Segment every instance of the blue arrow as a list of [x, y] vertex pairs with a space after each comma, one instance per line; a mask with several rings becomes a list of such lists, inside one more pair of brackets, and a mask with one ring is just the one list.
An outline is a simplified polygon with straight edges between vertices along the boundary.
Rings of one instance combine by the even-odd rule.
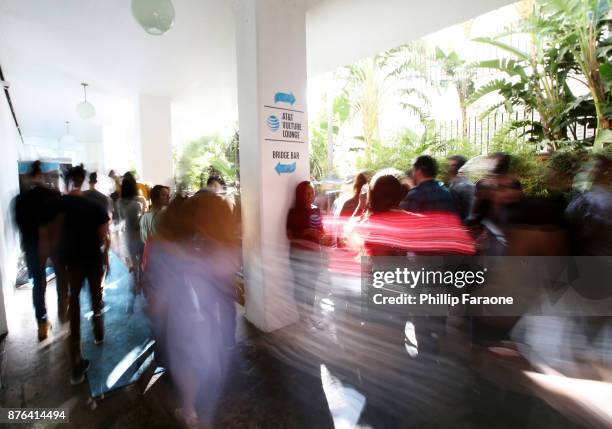
[[275, 167], [275, 170], [279, 176], [282, 173], [291, 173], [295, 172], [296, 168], [296, 161], [291, 164], [281, 164], [279, 161]]
[[275, 103], [284, 102], [289, 104], [292, 105], [295, 103], [296, 99], [292, 92], [289, 93], [277, 92], [274, 97], [274, 101]]

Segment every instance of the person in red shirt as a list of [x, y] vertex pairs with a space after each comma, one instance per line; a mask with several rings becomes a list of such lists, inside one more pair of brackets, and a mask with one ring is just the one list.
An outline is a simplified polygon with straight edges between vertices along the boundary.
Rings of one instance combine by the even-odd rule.
[[[352, 248], [362, 256], [372, 257], [367, 260], [368, 267], [360, 266], [362, 276], [371, 273], [377, 263], [382, 263], [383, 257], [396, 256], [396, 264], [410, 263], [412, 267], [427, 269], [430, 260], [429, 256], [471, 255], [475, 254], [475, 243], [462, 223], [458, 214], [446, 211], [430, 211], [423, 213], [416, 213], [404, 210], [399, 207], [403, 192], [401, 182], [392, 174], [381, 172], [371, 180], [368, 196], [367, 207], [362, 220], [355, 225], [349, 239]], [[402, 307], [398, 307], [396, 311], [388, 308], [371, 310], [367, 308], [366, 313], [379, 320], [385, 319], [389, 337], [406, 340], [405, 331], [408, 321], [414, 328], [420, 351], [438, 352], [438, 339], [446, 334], [446, 316], [421, 317], [412, 315]]]
[[463, 226], [459, 217], [456, 213], [443, 212], [414, 213], [400, 209], [399, 205], [402, 195], [402, 187], [399, 181], [394, 175], [384, 174], [372, 179], [368, 196], [367, 208], [362, 221], [357, 224], [353, 231], [352, 243], [360, 248], [362, 254], [369, 256], [404, 256], [408, 254], [437, 255], [450, 255], [457, 254], [470, 255], [475, 253], [474, 241]]

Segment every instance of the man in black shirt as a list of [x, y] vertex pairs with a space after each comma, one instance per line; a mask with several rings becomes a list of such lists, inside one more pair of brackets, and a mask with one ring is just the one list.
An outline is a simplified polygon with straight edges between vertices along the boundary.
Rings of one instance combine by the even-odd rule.
[[54, 216], [51, 206], [51, 202], [60, 196], [59, 192], [45, 186], [40, 161], [34, 161], [29, 176], [29, 189], [21, 193], [15, 200], [15, 220], [21, 235], [21, 245], [25, 255], [25, 259], [29, 274], [33, 281], [33, 303], [38, 324], [38, 337], [39, 341], [46, 339], [51, 325], [48, 320], [45, 300], [46, 284], [46, 259], [51, 256], [56, 267], [56, 280], [58, 299], [58, 311], [60, 320], [64, 321], [67, 304], [67, 285], [61, 269], [53, 252], [51, 233], [51, 221]]
[[457, 213], [453, 200], [449, 192], [438, 183], [435, 179], [438, 172], [437, 162], [431, 157], [427, 155], [422, 155], [417, 158], [413, 166], [414, 178], [417, 186], [410, 190], [400, 204], [401, 209], [415, 213], [444, 212]]
[[102, 206], [105, 210], [110, 211], [110, 199], [105, 195], [96, 189], [97, 179], [97, 172], [92, 172], [89, 176], [89, 190], [83, 191], [83, 196], [84, 196], [96, 202]]
[[88, 367], [89, 362], [82, 357], [80, 343], [80, 304], [79, 295], [85, 279], [88, 280], [91, 297], [92, 308], [94, 314], [92, 319], [95, 339], [96, 344], [101, 344], [104, 336], [102, 318], [102, 279], [104, 270], [108, 265], [108, 251], [110, 243], [108, 239], [108, 225], [109, 219], [108, 212], [99, 204], [81, 196], [65, 195], [58, 202], [57, 212], [63, 226], [61, 246], [62, 253], [67, 266], [70, 283], [70, 351], [72, 366], [71, 384], [77, 384], [84, 380], [84, 374]]

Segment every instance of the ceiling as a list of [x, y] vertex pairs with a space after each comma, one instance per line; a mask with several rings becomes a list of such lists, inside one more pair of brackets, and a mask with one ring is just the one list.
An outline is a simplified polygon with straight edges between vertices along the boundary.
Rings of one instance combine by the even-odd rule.
[[[79, 140], [95, 139], [100, 132], [95, 127], [104, 116], [104, 107], [112, 104], [117, 99], [133, 97], [139, 93], [166, 95], [174, 99], [197, 96], [215, 100], [216, 106], [234, 106], [236, 96], [234, 31], [232, 3], [226, 0], [175, 0], [176, 19], [174, 27], [162, 37], [149, 36], [133, 21], [129, 0], [1, 0], [0, 5], [0, 61], [6, 78], [11, 84], [10, 91], [24, 135], [61, 136], [64, 131], [64, 120], [71, 120], [82, 133]], [[100, 113], [94, 123], [80, 124], [76, 116], [75, 106], [83, 97], [81, 81], [89, 83], [88, 98], [97, 108]]]
[[[56, 141], [65, 131], [64, 121], [71, 120], [73, 133], [79, 141], [100, 141], [102, 122], [115, 115], [114, 106], [135, 98], [138, 93], [168, 96], [185, 110], [192, 106], [198, 117], [214, 126], [219, 120], [236, 117], [236, 63], [233, 0], [174, 0], [176, 18], [174, 27], [162, 37], [149, 36], [137, 25], [131, 15], [130, 0], [0, 0], [0, 62], [6, 78], [11, 84], [11, 96], [24, 136]], [[318, 74], [512, 2], [508, 0], [428, 0], [292, 0], [304, 4], [307, 10], [308, 75]], [[82, 81], [89, 83], [88, 98], [99, 110], [94, 120], [85, 122], [76, 117], [75, 106], [82, 98]]]
[[307, 15], [307, 51], [309, 75], [315, 75], [355, 61], [362, 58], [402, 44], [504, 6], [518, 0], [325, 0], [311, 6]]

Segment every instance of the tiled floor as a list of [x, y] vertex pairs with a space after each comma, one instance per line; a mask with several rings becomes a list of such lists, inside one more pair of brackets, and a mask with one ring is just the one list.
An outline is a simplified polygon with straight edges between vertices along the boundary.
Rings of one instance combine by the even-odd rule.
[[[240, 342], [236, 348], [226, 382], [226, 389], [219, 402], [215, 427], [224, 429], [329, 428], [515, 428], [576, 427], [541, 401], [526, 393], [497, 385], [484, 379], [480, 369], [476, 370], [464, 359], [441, 352], [425, 340], [438, 330], [435, 321], [418, 321], [416, 329], [423, 341], [419, 344], [418, 357], [411, 356], [404, 343], [404, 327], [365, 321], [348, 300], [338, 296], [323, 296], [319, 303], [321, 323], [312, 325], [296, 324], [268, 335], [260, 335], [243, 320], [238, 329]], [[139, 383], [119, 390], [101, 400], [92, 401], [86, 383], [74, 387], [69, 384], [69, 368], [63, 341], [68, 332], [53, 318], [54, 327], [51, 338], [41, 343], [37, 341], [30, 289], [16, 290], [9, 309], [9, 334], [3, 342], [1, 403], [3, 407], [66, 407], [71, 410], [70, 423], [60, 428], [143, 428], [150, 429], [179, 427], [173, 415], [178, 402], [168, 376], [164, 374], [147, 389], [148, 375]], [[55, 315], [53, 283], [46, 294], [50, 314]], [[487, 370], [504, 377], [504, 368], [489, 365]], [[459, 332], [451, 334], [457, 340]]]
[[[173, 415], [176, 404], [175, 395], [167, 376], [163, 375], [142, 394], [147, 386], [147, 380], [115, 392], [102, 399], [92, 400], [86, 383], [72, 387], [69, 382], [69, 366], [64, 343], [69, 327], [60, 325], [56, 317], [54, 283], [50, 282], [47, 293], [48, 309], [53, 325], [52, 333], [48, 339], [40, 343], [36, 340], [36, 326], [31, 305], [31, 289], [26, 287], [15, 291], [10, 312], [10, 334], [1, 342], [2, 384], [0, 391], [0, 403], [3, 407], [20, 408], [41, 407], [70, 409], [70, 423], [61, 428], [157, 428], [178, 427]], [[218, 428], [264, 428], [333, 427], [319, 380], [282, 364], [271, 357], [251, 339], [254, 331], [244, 322], [238, 328], [239, 343], [227, 384], [229, 388], [219, 404]], [[300, 386], [299, 391], [292, 392], [286, 386]]]
[[[60, 427], [87, 428], [137, 428], [142, 427], [153, 428], [172, 427], [173, 421], [158, 407], [150, 407], [152, 401], [143, 400], [134, 389], [125, 389], [118, 393], [101, 401], [91, 400], [87, 383], [72, 387], [69, 381], [69, 363], [64, 341], [68, 333], [68, 327], [60, 325], [56, 317], [54, 283], [50, 283], [47, 294], [48, 309], [53, 326], [52, 333], [48, 339], [39, 343], [36, 337], [36, 324], [31, 303], [31, 289], [27, 288], [16, 290], [9, 309], [9, 333], [3, 341], [2, 369], [2, 382], [3, 388], [0, 392], [0, 402], [3, 407], [12, 407], [27, 408], [31, 407], [70, 408], [70, 424]], [[149, 398], [157, 392], [152, 391]]]

